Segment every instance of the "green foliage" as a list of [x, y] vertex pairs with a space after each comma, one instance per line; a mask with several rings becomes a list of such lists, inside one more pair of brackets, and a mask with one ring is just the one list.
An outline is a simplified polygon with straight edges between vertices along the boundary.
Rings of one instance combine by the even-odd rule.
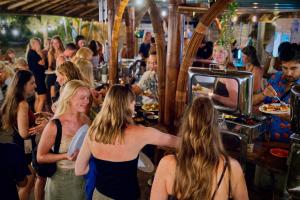
[[221, 46], [223, 46], [228, 49], [233, 41], [235, 40], [234, 35], [234, 29], [232, 25], [232, 18], [236, 15], [236, 11], [238, 7], [238, 3], [234, 2], [230, 4], [229, 3], [228, 9], [225, 11], [220, 20], [221, 26], [221, 35], [219, 41], [218, 39], [218, 44]]

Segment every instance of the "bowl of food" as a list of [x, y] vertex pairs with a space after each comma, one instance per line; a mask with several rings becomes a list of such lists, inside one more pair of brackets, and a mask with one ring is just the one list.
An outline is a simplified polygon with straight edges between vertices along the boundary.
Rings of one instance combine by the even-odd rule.
[[142, 107], [143, 110], [148, 111], [152, 111], [150, 112], [156, 111], [156, 113], [159, 109], [159, 104], [157, 103], [146, 103], [148, 104], [144, 104]]
[[151, 115], [147, 115], [147, 117], [146, 117], [148, 121], [152, 123], [156, 123], [158, 121], [159, 117], [158, 115], [153, 114]]

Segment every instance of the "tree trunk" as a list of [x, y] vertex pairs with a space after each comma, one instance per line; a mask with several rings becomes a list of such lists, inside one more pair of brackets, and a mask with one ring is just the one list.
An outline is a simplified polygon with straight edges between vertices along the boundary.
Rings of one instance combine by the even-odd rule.
[[186, 50], [186, 52], [183, 58], [183, 61], [180, 68], [179, 76], [177, 81], [176, 100], [176, 118], [179, 119], [183, 112], [186, 103], [187, 95], [187, 83], [188, 69], [191, 65], [195, 56], [197, 50], [203, 39], [207, 33], [208, 26], [210, 25], [215, 18], [216, 17], [226, 9], [228, 5], [233, 0], [217, 0], [210, 8], [202, 17], [194, 31], [191, 39]]
[[118, 53], [119, 33], [122, 22], [122, 19], [124, 11], [127, 5], [129, 0], [121, 0], [114, 19], [112, 37], [111, 44], [111, 48], [109, 62], [109, 81], [110, 85], [112, 85], [118, 82]]
[[158, 90], [160, 109], [160, 114], [159, 118], [161, 123], [163, 121], [165, 112], [164, 113], [165, 101], [165, 78], [166, 70], [165, 65], [166, 67], [165, 52], [165, 40], [163, 27], [163, 23], [161, 17], [160, 12], [155, 3], [154, 0], [148, 0], [147, 2], [149, 5], [149, 13], [151, 20], [155, 37], [156, 45], [158, 68]]

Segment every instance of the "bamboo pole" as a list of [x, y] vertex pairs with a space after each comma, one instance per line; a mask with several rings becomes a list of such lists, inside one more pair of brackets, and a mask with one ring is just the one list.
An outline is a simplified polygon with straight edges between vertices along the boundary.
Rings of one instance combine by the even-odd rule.
[[186, 103], [187, 95], [187, 81], [188, 69], [192, 63], [195, 56], [197, 50], [203, 39], [206, 34], [208, 27], [216, 17], [226, 9], [228, 5], [233, 0], [217, 0], [212, 6], [202, 17], [194, 31], [191, 39], [186, 50], [180, 69], [179, 76], [177, 81], [176, 100], [176, 118], [179, 119], [183, 112]]
[[160, 109], [159, 118], [161, 123], [163, 121], [165, 113], [164, 109], [165, 105], [165, 83], [166, 65], [165, 54], [166, 56], [165, 49], [165, 40], [163, 26], [162, 18], [161, 17], [160, 12], [154, 1], [155, 0], [148, 0], [147, 2], [149, 6], [149, 13], [151, 20], [153, 28], [154, 33], [155, 35], [156, 47], [158, 67], [158, 90]]
[[114, 19], [112, 35], [111, 46], [109, 62], [109, 81], [110, 85], [112, 85], [118, 82], [118, 73], [117, 75], [118, 69], [118, 51], [119, 33], [122, 22], [122, 19], [124, 11], [129, 1], [130, 0], [121, 0]]
[[180, 15], [177, 11], [178, 4], [178, 0], [169, 0], [168, 34], [168, 44], [167, 48], [166, 69], [166, 76], [165, 107], [164, 124], [166, 125], [171, 129], [173, 128], [175, 116], [175, 111], [174, 109], [176, 93], [176, 87], [178, 75], [180, 66], [181, 40], [180, 34], [181, 30]]
[[134, 26], [135, 18], [135, 8], [133, 7], [127, 7], [125, 14], [126, 33], [126, 35], [127, 53], [127, 58], [134, 58], [135, 50], [135, 45], [134, 30], [135, 24]]

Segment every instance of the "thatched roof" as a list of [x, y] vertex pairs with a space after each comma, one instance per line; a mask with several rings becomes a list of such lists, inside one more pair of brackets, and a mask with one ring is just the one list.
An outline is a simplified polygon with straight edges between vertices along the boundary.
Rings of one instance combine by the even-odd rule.
[[32, 15], [55, 15], [62, 16], [77, 17], [89, 20], [93, 19], [98, 20], [99, 16], [98, 0], [0, 0], [0, 11], [3, 15], [3, 13], [13, 14]]

